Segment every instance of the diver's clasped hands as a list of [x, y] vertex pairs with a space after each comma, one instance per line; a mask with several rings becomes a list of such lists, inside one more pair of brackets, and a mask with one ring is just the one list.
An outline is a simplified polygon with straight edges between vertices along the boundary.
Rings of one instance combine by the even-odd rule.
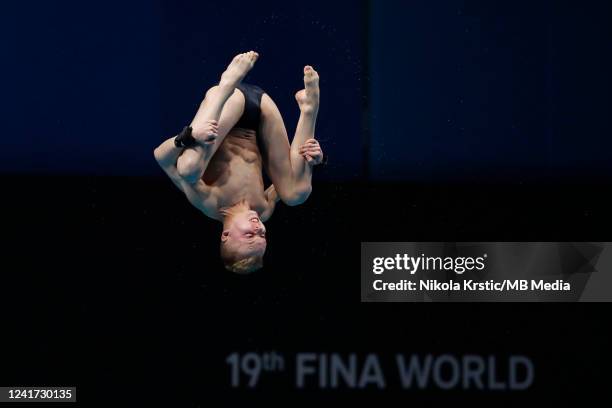
[[200, 145], [204, 147], [214, 144], [218, 136], [219, 129], [218, 126], [218, 122], [215, 120], [207, 120], [202, 127], [197, 130], [197, 133], [194, 129], [193, 136]]
[[311, 138], [307, 140], [304, 144], [299, 147], [299, 153], [302, 155], [309, 165], [314, 166], [322, 163], [324, 155], [322, 150], [317, 140]]

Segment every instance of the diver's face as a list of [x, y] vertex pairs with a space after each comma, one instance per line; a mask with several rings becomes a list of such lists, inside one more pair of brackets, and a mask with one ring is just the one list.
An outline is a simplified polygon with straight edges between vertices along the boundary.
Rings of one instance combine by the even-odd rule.
[[245, 257], [248, 256], [263, 255], [267, 245], [265, 234], [266, 230], [258, 215], [255, 211], [249, 210], [237, 214], [232, 217], [231, 223], [223, 233], [221, 238], [225, 245], [231, 246], [233, 250]]

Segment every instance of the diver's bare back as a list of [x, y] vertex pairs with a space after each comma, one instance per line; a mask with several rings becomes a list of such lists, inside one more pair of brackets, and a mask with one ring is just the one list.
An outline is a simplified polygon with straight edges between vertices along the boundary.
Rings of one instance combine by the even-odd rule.
[[194, 200], [189, 200], [206, 215], [214, 219], [221, 220], [220, 208], [229, 207], [245, 199], [251, 208], [260, 214], [269, 209], [264, 193], [264, 187], [262, 175], [262, 158], [257, 144], [255, 131], [249, 129], [233, 128], [227, 135], [213, 156], [202, 178], [206, 191], [200, 196], [201, 206]]

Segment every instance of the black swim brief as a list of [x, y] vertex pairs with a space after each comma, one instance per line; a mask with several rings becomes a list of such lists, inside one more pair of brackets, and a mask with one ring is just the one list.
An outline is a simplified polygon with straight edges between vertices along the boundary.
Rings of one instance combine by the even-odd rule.
[[244, 94], [245, 100], [244, 112], [234, 127], [254, 130], [254, 131], [258, 133], [261, 119], [261, 99], [264, 92], [260, 87], [244, 83], [241, 83], [236, 87]]

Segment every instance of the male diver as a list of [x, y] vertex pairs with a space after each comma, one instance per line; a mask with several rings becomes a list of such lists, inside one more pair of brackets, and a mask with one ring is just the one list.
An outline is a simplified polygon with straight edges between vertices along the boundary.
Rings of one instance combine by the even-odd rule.
[[[293, 141], [290, 145], [281, 114], [270, 96], [258, 87], [240, 82], [254, 65], [259, 56], [255, 51], [236, 55], [221, 77], [219, 83], [208, 90], [191, 124], [178, 135], [165, 141], [154, 150], [154, 156], [161, 167], [192, 204], [206, 215], [223, 223], [220, 251], [226, 269], [238, 273], [249, 273], [261, 268], [266, 247], [266, 229], [263, 224], [272, 214], [279, 199], [291, 207], [303, 203], [312, 191], [312, 168], [323, 160], [323, 151], [313, 136], [319, 105], [319, 76], [311, 66], [304, 67], [304, 88], [296, 93], [295, 97], [301, 111]], [[266, 170], [273, 185], [264, 190], [262, 167]]]

